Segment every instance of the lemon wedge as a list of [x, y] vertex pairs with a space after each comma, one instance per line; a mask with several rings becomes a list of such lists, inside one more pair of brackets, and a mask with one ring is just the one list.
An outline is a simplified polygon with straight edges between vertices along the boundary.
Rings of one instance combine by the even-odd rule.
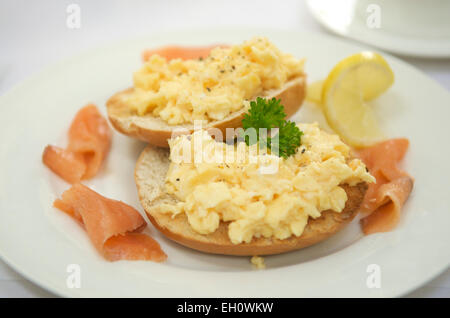
[[394, 75], [391, 68], [383, 57], [377, 53], [369, 52], [363, 52], [348, 57], [338, 63], [332, 70], [324, 81], [322, 89], [321, 101], [324, 114], [331, 128], [335, 130], [349, 145], [356, 147], [363, 147], [368, 146], [382, 139], [383, 135], [380, 129], [376, 118], [371, 107], [366, 102], [371, 100], [377, 97], [387, 90], [394, 82]]
[[316, 104], [320, 104], [321, 103], [321, 99], [323, 84], [324, 80], [319, 80], [317, 81], [312, 83], [307, 86], [307, 90], [306, 99], [307, 101], [312, 102]]

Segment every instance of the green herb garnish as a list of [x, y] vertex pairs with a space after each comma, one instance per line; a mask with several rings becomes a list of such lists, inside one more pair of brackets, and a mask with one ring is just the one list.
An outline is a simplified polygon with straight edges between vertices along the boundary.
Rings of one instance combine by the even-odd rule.
[[[267, 148], [273, 152], [277, 152], [280, 157], [286, 158], [296, 153], [296, 151], [300, 144], [303, 133], [293, 122], [285, 120], [286, 114], [280, 100], [273, 98], [269, 100], [258, 97], [256, 101], [251, 101], [249, 112], [245, 114], [242, 123], [244, 129], [254, 128], [256, 130], [257, 140], [261, 146], [265, 141]], [[279, 128], [278, 134], [273, 137], [267, 136], [265, 140], [259, 134], [259, 128], [273, 129], [271, 128]], [[246, 135], [245, 142], [249, 145], [250, 143], [250, 138]], [[272, 140], [278, 138], [278, 146], [276, 142], [273, 143]]]

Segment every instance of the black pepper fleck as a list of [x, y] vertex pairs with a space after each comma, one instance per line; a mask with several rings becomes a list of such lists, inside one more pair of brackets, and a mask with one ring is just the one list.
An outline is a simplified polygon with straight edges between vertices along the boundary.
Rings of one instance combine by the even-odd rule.
[[306, 150], [306, 148], [303, 148], [301, 152], [303, 154]]

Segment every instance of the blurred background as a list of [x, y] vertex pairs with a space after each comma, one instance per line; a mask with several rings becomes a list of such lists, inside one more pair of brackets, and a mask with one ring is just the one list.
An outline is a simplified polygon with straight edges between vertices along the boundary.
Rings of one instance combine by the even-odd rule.
[[[394, 54], [423, 71], [450, 91], [450, 0], [433, 0], [429, 1], [411, 0], [384, 1], [380, 0], [345, 0], [335, 1], [313, 0], [309, 1], [295, 0], [100, 0], [79, 0], [75, 1], [57, 0], [28, 1], [24, 0], [0, 0], [0, 95], [31, 75], [54, 63], [92, 48], [108, 44], [114, 41], [144, 34], [183, 29], [222, 28], [239, 28], [295, 30], [345, 37], [347, 41], [360, 42]], [[0, 297], [48, 297], [52, 295], [21, 277], [0, 260]], [[450, 270], [408, 296], [417, 297], [450, 297]]]

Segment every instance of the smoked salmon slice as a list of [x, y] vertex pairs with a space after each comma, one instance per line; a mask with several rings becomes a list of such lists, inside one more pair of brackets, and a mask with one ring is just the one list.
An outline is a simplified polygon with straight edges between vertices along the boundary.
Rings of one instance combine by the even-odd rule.
[[142, 59], [144, 62], [149, 60], [152, 55], [157, 54], [169, 60], [173, 59], [180, 58], [184, 60], [201, 58], [205, 58], [209, 55], [211, 50], [219, 46], [222, 47], [226, 47], [226, 45], [212, 45], [208, 46], [189, 47], [181, 46], [167, 46], [155, 49], [145, 50], [142, 54]]
[[366, 235], [379, 232], [385, 232], [393, 230], [398, 223], [399, 222], [401, 209], [403, 205], [406, 201], [413, 188], [413, 182], [411, 178], [407, 176], [405, 176], [383, 184], [378, 190], [376, 198], [374, 198], [374, 203], [379, 206], [370, 214], [361, 220], [363, 231]]
[[51, 170], [65, 180], [70, 183], [75, 183], [80, 181], [85, 173], [86, 169], [86, 165], [84, 159], [82, 155], [59, 147], [48, 145], [44, 150], [43, 156], [43, 160], [44, 164], [48, 166]]
[[120, 201], [110, 199], [103, 196], [83, 185], [78, 183], [74, 185], [63, 193], [61, 199], [54, 200], [54, 207], [64, 211], [82, 224], [83, 224], [90, 239], [97, 250], [109, 261], [126, 260], [149, 260], [160, 262], [165, 260], [167, 256], [162, 250], [159, 244], [153, 238], [139, 232], [147, 225], [142, 216], [132, 207]]
[[111, 130], [107, 122], [99, 112], [95, 105], [90, 104], [78, 111], [69, 129], [68, 136], [68, 147], [64, 149], [50, 145], [45, 148], [43, 155], [43, 163], [62, 178], [71, 184], [76, 183], [82, 180], [91, 178], [96, 175], [100, 168], [109, 151], [111, 140]]
[[147, 235], [139, 233], [130, 233], [126, 235], [118, 235], [110, 238], [104, 245], [104, 251], [110, 261], [123, 260], [121, 259], [132, 260], [151, 260], [157, 262], [161, 262], [167, 260], [167, 255], [162, 250], [157, 241]]
[[388, 140], [362, 150], [358, 154], [361, 159], [366, 165], [370, 172], [376, 179], [376, 183], [370, 183], [360, 210], [366, 215], [361, 221], [363, 231], [366, 235], [379, 232], [386, 232], [392, 230], [399, 223], [401, 209], [412, 191], [413, 187], [413, 179], [404, 171], [399, 168], [398, 165], [405, 155], [409, 146], [409, 140], [402, 138]]

